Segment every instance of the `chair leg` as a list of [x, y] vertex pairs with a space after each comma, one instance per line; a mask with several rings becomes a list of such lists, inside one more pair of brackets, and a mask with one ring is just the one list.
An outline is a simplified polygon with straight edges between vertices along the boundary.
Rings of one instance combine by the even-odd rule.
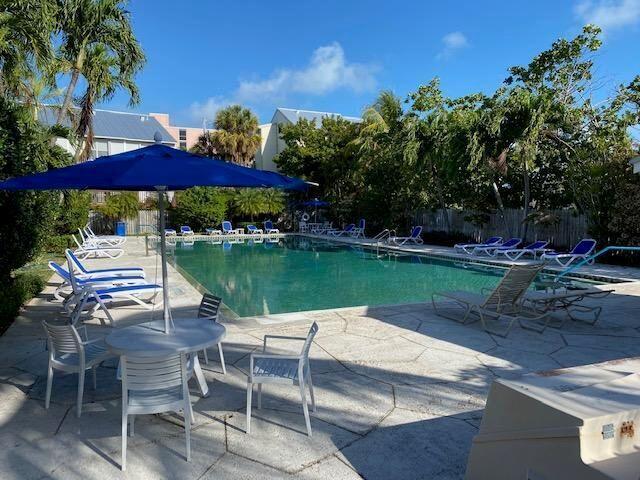
[[121, 470], [125, 472], [126, 466], [126, 460], [127, 438], [127, 415], [123, 408], [121, 423], [121, 430], [122, 442], [121, 449], [122, 447], [121, 458]]
[[305, 384], [302, 378], [299, 383], [300, 392], [301, 396], [303, 411], [305, 417], [305, 421], [307, 429], [308, 435], [310, 438], [312, 435], [309, 412], [307, 402], [305, 391]]
[[262, 409], [262, 383], [259, 383], [258, 386], [258, 396], [257, 407], [259, 410]]
[[205, 364], [209, 365], [207, 364], [209, 363], [208, 361], [208, 355], [206, 347], [203, 351], [204, 360]]
[[92, 372], [93, 386], [94, 392], [97, 388], [97, 365], [96, 365], [92, 368]]
[[133, 437], [134, 435], [134, 429], [135, 419], [135, 415], [130, 415], [129, 418], [129, 436]]
[[219, 355], [223, 373], [224, 374], [226, 375], [226, 368], [223, 351], [222, 348], [222, 344], [220, 343], [218, 343], [218, 347]]
[[81, 415], [84, 388], [85, 372], [84, 370], [81, 370], [78, 375], [78, 381], [77, 404], [77, 417], [79, 418]]
[[311, 375], [310, 371], [308, 377], [308, 384], [310, 395], [312, 407], [312, 411], [315, 413], [317, 411], [313, 386]]
[[45, 400], [45, 409], [49, 408], [51, 393], [52, 389], [53, 373], [53, 369], [49, 363], [47, 379], [46, 391]]
[[250, 432], [251, 410], [253, 384], [250, 382], [248, 382], [247, 387], [247, 398], [246, 421], [246, 433], [249, 434]]
[[185, 432], [186, 440], [186, 459], [188, 462], [191, 461], [191, 441], [190, 437], [192, 416], [190, 401], [187, 396], [185, 399], [185, 404], [183, 413], [184, 415]]

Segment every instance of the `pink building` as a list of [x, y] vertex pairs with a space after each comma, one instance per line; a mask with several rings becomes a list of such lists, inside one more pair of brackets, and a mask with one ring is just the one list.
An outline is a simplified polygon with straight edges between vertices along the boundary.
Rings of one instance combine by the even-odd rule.
[[149, 115], [157, 120], [172, 136], [175, 140], [177, 148], [188, 150], [195, 144], [197, 143], [198, 139], [203, 132], [203, 128], [172, 126], [171, 123], [169, 114], [163, 113], [149, 113]]

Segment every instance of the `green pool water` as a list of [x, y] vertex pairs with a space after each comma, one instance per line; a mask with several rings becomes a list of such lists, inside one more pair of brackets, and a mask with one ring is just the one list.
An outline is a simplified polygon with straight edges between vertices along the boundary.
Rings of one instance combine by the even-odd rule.
[[429, 301], [434, 291], [464, 290], [478, 292], [484, 287], [494, 287], [505, 272], [501, 269], [478, 266], [447, 260], [412, 255], [402, 256], [378, 256], [375, 251], [324, 241], [316, 241], [301, 237], [289, 237], [274, 243], [260, 243], [254, 242], [214, 244], [204, 241], [197, 241], [190, 245], [178, 241], [173, 250], [174, 263], [193, 280], [210, 292], [222, 297], [225, 304], [240, 316], [249, 316], [365, 305], [369, 306]]

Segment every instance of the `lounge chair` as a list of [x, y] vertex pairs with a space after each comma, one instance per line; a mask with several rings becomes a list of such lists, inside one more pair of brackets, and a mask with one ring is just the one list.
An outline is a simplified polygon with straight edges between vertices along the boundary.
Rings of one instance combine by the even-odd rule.
[[[524, 294], [523, 307], [531, 310], [535, 316], [545, 316], [545, 323], [538, 321], [519, 322], [523, 328], [534, 330], [541, 333], [549, 326], [562, 329], [567, 319], [584, 322], [593, 325], [597, 322], [602, 310], [602, 305], [585, 304], [583, 301], [603, 298], [614, 292], [614, 288], [602, 290], [597, 288], [564, 288], [559, 291], [529, 291]], [[563, 312], [565, 317], [559, 322], [552, 324], [552, 313]]]
[[48, 354], [48, 369], [45, 399], [45, 409], [49, 408], [52, 389], [54, 369], [69, 373], [78, 373], [77, 405], [76, 412], [77, 417], [81, 416], [84, 388], [85, 372], [92, 369], [93, 379], [93, 387], [96, 388], [96, 368], [104, 361], [115, 356], [108, 351], [103, 338], [97, 338], [90, 341], [86, 336], [86, 327], [79, 327], [84, 329], [85, 340], [82, 339], [76, 327], [70, 324], [55, 325], [43, 320], [42, 324], [47, 336]]
[[222, 231], [218, 229], [212, 228], [206, 228], [205, 231], [208, 235], [213, 236], [218, 235], [222, 235]]
[[363, 218], [361, 218], [358, 223], [358, 225], [354, 230], [352, 234], [352, 236], [356, 238], [361, 237], [365, 238], [365, 232], [366, 220]]
[[165, 236], [175, 236], [177, 235], [177, 231], [175, 229], [171, 228], [165, 228]]
[[[522, 297], [544, 265], [537, 264], [535, 265], [514, 265], [506, 273], [495, 289], [487, 295], [463, 291], [444, 292], [437, 292], [432, 295], [432, 301], [434, 309], [438, 315], [466, 324], [471, 320], [475, 321], [474, 315], [478, 317], [486, 331], [503, 337], [507, 336], [515, 321], [522, 316]], [[435, 301], [439, 297], [456, 303], [458, 308], [462, 308], [464, 312], [463, 317], [450, 316], [445, 313], [445, 309]], [[506, 329], [497, 330], [488, 325], [487, 318], [493, 318], [498, 322], [503, 319], [507, 321]], [[537, 317], [543, 317], [547, 313], [542, 313]]]
[[514, 237], [508, 240], [500, 245], [489, 245], [479, 246], [475, 247], [472, 251], [472, 255], [478, 256], [484, 254], [491, 256], [495, 256], [495, 252], [499, 249], [506, 250], [516, 249], [522, 242], [521, 238]]
[[96, 269], [88, 270], [85, 266], [76, 256], [71, 249], [66, 249], [65, 254], [70, 261], [74, 268], [78, 269], [81, 275], [94, 276], [123, 276], [132, 275], [139, 276], [143, 278], [145, 277], [145, 273], [143, 267], [118, 267], [103, 269]]
[[494, 250], [493, 255], [494, 256], [504, 255], [507, 259], [514, 261], [525, 255], [532, 255], [533, 259], [536, 259], [538, 254], [541, 255], [550, 250], [545, 249], [549, 242], [545, 241], [536, 241], [522, 248], [499, 247]]
[[189, 225], [184, 225], [180, 227], [180, 234], [183, 236], [190, 236], [194, 235], [194, 232]]
[[[554, 261], [562, 267], [568, 267], [575, 261], [585, 259], [592, 253], [596, 246], [596, 240], [590, 239], [583, 239], [576, 244], [570, 252], [566, 253], [561, 253], [553, 251], [547, 252], [540, 257], [544, 261]], [[593, 260], [588, 263], [592, 264]]]
[[103, 235], [97, 236], [88, 226], [83, 229], [78, 229], [81, 238], [83, 242], [88, 241], [92, 241], [99, 245], [112, 246], [120, 246], [126, 242], [126, 237], [122, 236], [112, 235]]
[[77, 257], [82, 259], [93, 258], [109, 258], [113, 259], [118, 258], [124, 254], [124, 250], [121, 248], [100, 246], [91, 241], [85, 241], [81, 243], [78, 240], [75, 235], [71, 235], [78, 248], [74, 252]]
[[275, 228], [274, 227], [272, 220], [268, 220], [264, 222], [264, 232], [267, 234], [278, 234], [280, 233], [279, 229]]
[[352, 236], [354, 231], [355, 231], [355, 224], [349, 224], [342, 230], [331, 230], [327, 232], [329, 235], [336, 236], [341, 236], [345, 235]]
[[224, 235], [238, 235], [242, 233], [242, 229], [234, 229], [231, 222], [229, 221], [223, 221], [221, 225], [222, 227], [222, 231]]
[[488, 246], [501, 245], [503, 239], [499, 236], [489, 237], [484, 243], [478, 243], [474, 244], [472, 243], [462, 244], [464, 243], [454, 245], [454, 249], [460, 253], [465, 252], [463, 253], [472, 254], [474, 248], [479, 247]]
[[[315, 321], [311, 327], [306, 337], [296, 337], [269, 335], [264, 336], [262, 353], [251, 353], [249, 373], [247, 388], [246, 433], [250, 434], [250, 426], [253, 388], [254, 384], [258, 384], [258, 398], [257, 407], [261, 410], [262, 388], [262, 383], [276, 383], [296, 385], [299, 387], [308, 436], [312, 436], [311, 426], [306, 396], [306, 386], [308, 385], [313, 412], [317, 411], [316, 406], [309, 360], [309, 352], [314, 338], [319, 328]], [[268, 339], [275, 339], [304, 342], [300, 354], [294, 355], [267, 354]]]
[[421, 226], [414, 226], [411, 230], [410, 236], [406, 237], [389, 237], [387, 241], [396, 245], [403, 245], [410, 242], [419, 245], [423, 244], [423, 239], [422, 241], [421, 235], [423, 227]]
[[257, 234], [261, 235], [265, 233], [264, 232], [262, 229], [258, 229], [255, 225], [247, 225], [247, 229], [249, 234]]

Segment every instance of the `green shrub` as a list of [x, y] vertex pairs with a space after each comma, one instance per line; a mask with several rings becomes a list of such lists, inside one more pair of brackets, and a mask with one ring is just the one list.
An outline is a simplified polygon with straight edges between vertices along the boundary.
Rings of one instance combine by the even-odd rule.
[[222, 189], [210, 187], [196, 187], [177, 193], [175, 201], [176, 205], [170, 212], [170, 224], [175, 226], [182, 225], [189, 225], [195, 231], [202, 232], [206, 228], [218, 225], [225, 219], [230, 199], [230, 192]]
[[21, 273], [11, 278], [7, 285], [0, 290], [0, 333], [4, 332], [11, 324], [18, 314], [20, 309], [23, 304], [40, 293], [44, 288], [45, 282], [41, 276], [36, 273], [29, 272], [25, 273]]
[[64, 249], [71, 248], [75, 245], [70, 235], [54, 235], [47, 237], [44, 246], [44, 251], [60, 255], [66, 250]]
[[138, 194], [131, 192], [123, 192], [120, 193], [108, 195], [104, 204], [97, 207], [98, 211], [107, 217], [115, 221], [120, 221], [137, 217], [140, 205], [139, 205]]
[[56, 231], [61, 234], [75, 234], [79, 228], [85, 227], [88, 222], [90, 206], [91, 206], [91, 193], [84, 191], [65, 191], [62, 197], [62, 204], [56, 227]]

